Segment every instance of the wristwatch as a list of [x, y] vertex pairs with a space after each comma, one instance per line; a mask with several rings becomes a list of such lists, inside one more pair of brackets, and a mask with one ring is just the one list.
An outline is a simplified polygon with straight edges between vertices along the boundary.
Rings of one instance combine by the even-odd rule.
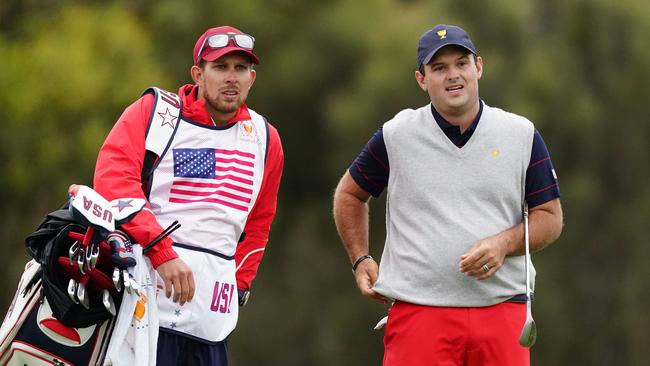
[[250, 290], [244, 290], [238, 289], [238, 302], [240, 307], [242, 307], [246, 305], [250, 297]]

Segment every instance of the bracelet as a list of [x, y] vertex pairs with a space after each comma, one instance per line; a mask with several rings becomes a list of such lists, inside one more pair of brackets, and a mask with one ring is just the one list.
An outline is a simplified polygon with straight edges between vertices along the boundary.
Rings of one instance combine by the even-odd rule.
[[354, 274], [359, 264], [363, 261], [367, 259], [373, 259], [371, 255], [364, 255], [360, 257], [359, 257], [352, 266], [352, 271]]

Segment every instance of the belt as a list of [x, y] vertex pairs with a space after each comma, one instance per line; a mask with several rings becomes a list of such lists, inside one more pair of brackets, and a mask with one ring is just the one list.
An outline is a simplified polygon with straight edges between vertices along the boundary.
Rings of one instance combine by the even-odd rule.
[[[525, 303], [527, 302], [527, 298], [526, 294], [520, 294], [516, 295], [507, 300], [506, 301], [506, 302], [519, 303]], [[534, 299], [534, 293], [531, 293], [531, 301], [535, 300]]]

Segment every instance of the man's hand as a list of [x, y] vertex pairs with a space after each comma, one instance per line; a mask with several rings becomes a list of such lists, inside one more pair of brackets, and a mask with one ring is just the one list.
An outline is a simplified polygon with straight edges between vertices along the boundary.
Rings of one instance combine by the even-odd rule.
[[159, 265], [156, 269], [163, 280], [165, 287], [166, 297], [169, 298], [172, 296], [172, 287], [173, 289], [173, 301], [180, 303], [181, 307], [186, 302], [192, 301], [195, 291], [195, 286], [194, 277], [192, 271], [183, 260], [179, 258], [175, 258]]
[[508, 251], [508, 241], [504, 236], [507, 234], [505, 232], [483, 239], [474, 244], [467, 253], [463, 254], [460, 258], [460, 271], [471, 277], [481, 280], [489, 278], [499, 270], [503, 264]]
[[357, 285], [363, 296], [366, 296], [380, 301], [383, 303], [387, 303], [387, 300], [385, 298], [374, 291], [372, 289], [377, 279], [378, 275], [378, 265], [374, 260], [370, 258], [362, 261], [357, 267], [354, 273]]
[[[472, 246], [469, 251], [460, 257], [460, 271], [479, 280], [488, 278], [496, 273], [503, 264], [506, 256], [516, 256], [524, 254], [524, 230], [523, 223], [519, 223], [502, 232], [479, 241]], [[541, 250], [558, 238], [562, 230], [563, 222], [562, 210], [559, 198], [553, 200], [534, 207], [529, 210], [530, 248], [531, 253]], [[483, 270], [485, 265], [488, 270]]]

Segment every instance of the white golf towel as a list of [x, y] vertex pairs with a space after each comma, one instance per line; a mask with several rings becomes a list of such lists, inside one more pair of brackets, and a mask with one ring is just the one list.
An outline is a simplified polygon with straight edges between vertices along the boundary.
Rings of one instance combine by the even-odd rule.
[[159, 323], [156, 301], [156, 290], [151, 278], [155, 278], [155, 273], [148, 259], [142, 256], [142, 249], [140, 245], [133, 245], [132, 248], [134, 257], [138, 265], [129, 269], [129, 272], [137, 282], [140, 287], [140, 296], [133, 292], [130, 294], [125, 291], [104, 363], [105, 366], [122, 366], [143, 365], [155, 366]]

